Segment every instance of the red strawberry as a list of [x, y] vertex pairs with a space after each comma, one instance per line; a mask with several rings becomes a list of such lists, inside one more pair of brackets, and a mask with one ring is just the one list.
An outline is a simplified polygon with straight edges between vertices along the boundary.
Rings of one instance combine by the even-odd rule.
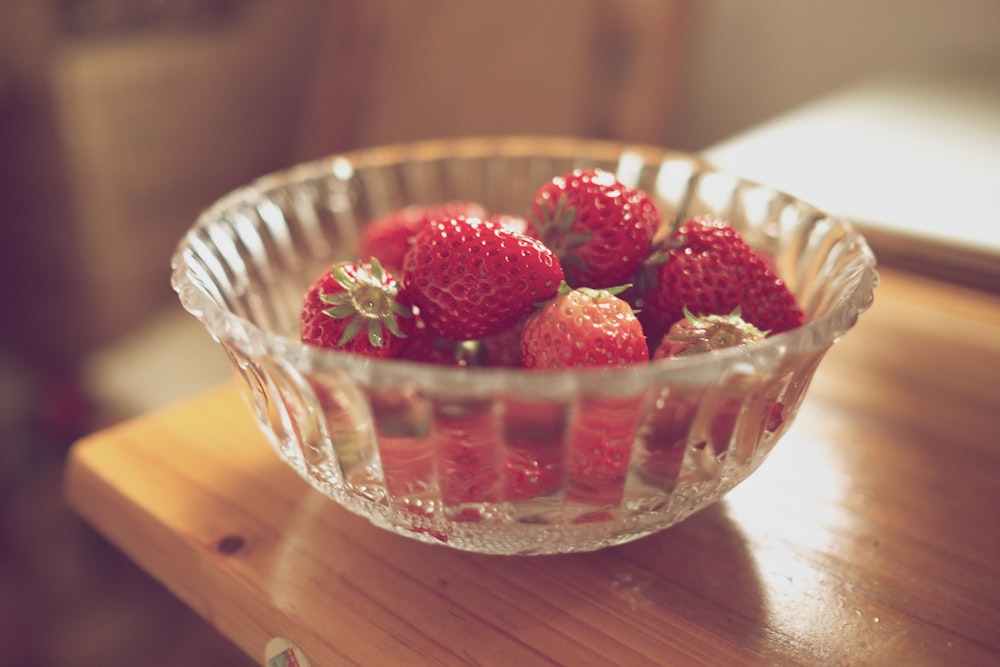
[[479, 365], [479, 348], [474, 341], [459, 342], [446, 340], [427, 330], [418, 328], [416, 332], [407, 338], [399, 357], [406, 360], [439, 365], [467, 367]]
[[360, 257], [377, 257], [385, 268], [391, 271], [401, 271], [404, 255], [409, 248], [412, 237], [431, 220], [464, 215], [470, 217], [482, 217], [486, 215], [486, 209], [478, 203], [457, 200], [435, 205], [413, 205], [405, 207], [373, 220], [363, 228], [360, 241]]
[[531, 204], [531, 223], [537, 236], [555, 252], [563, 266], [567, 281], [572, 286], [602, 288], [628, 283], [649, 252], [653, 236], [660, 223], [660, 215], [654, 203], [644, 191], [625, 186], [610, 172], [599, 170], [577, 170], [551, 180], [536, 191]]
[[[638, 430], [638, 419], [641, 397], [610, 397], [600, 396], [582, 400], [569, 429], [566, 459], [566, 500], [598, 506], [617, 506], [622, 500], [633, 448]], [[599, 520], [603, 515], [582, 516], [580, 520]]]
[[645, 268], [651, 273], [644, 277], [634, 304], [641, 309], [640, 316], [650, 341], [659, 341], [674, 323], [684, 318], [684, 308], [698, 315], [729, 313], [739, 307], [743, 319], [769, 334], [783, 332], [801, 325], [804, 317], [794, 295], [761, 254], [756, 253], [728, 222], [709, 216], [703, 216], [681, 223], [668, 240], [666, 250], [652, 258]]
[[[531, 234], [531, 228], [528, 222], [524, 217], [512, 214], [504, 213], [496, 213], [487, 217], [487, 220], [499, 226], [512, 231], [524, 234]], [[470, 215], [466, 217], [477, 217], [474, 215]]]
[[[501, 498], [503, 481], [502, 460], [502, 443], [498, 419], [491, 401], [481, 400], [435, 402], [432, 414], [431, 436], [435, 453], [442, 502], [446, 507], [469, 503], [498, 502]], [[478, 514], [471, 512], [454, 518], [467, 521], [479, 519]]]
[[742, 318], [738, 308], [728, 315], [711, 314], [697, 317], [685, 308], [684, 317], [673, 324], [667, 334], [663, 336], [653, 354], [654, 359], [668, 358], [712, 351], [728, 347], [742, 346], [762, 340], [767, 334]]
[[501, 367], [521, 367], [521, 338], [526, 318], [522, 318], [517, 323], [479, 341], [482, 351], [483, 363], [488, 366]]
[[385, 358], [398, 356], [403, 347], [405, 338], [413, 331], [414, 324], [412, 311], [399, 283], [373, 258], [369, 264], [341, 263], [333, 266], [322, 274], [310, 285], [304, 297], [300, 321], [300, 336], [303, 343], [326, 348], [333, 348], [374, 357]]
[[640, 324], [629, 304], [615, 295], [622, 288], [597, 290], [588, 288], [571, 289], [566, 283], [560, 286], [558, 295], [527, 319], [521, 339], [522, 364], [528, 369], [557, 369], [605, 366], [625, 366], [648, 361], [649, 350]]
[[430, 329], [445, 339], [457, 341], [486, 337], [511, 326], [534, 308], [534, 304], [554, 297], [563, 278], [563, 272], [555, 255], [539, 241], [480, 219], [460, 217], [444, 220], [436, 220], [427, 225], [414, 237], [412, 246], [405, 256], [403, 279], [414, 302]]
[[644, 427], [641, 448], [636, 452], [634, 466], [647, 483], [672, 491], [681, 471], [691, 427], [698, 413], [698, 396], [683, 390], [676, 395], [666, 390], [659, 399], [654, 402]]
[[[701, 410], [707, 402], [715, 406], [708, 428], [709, 436], [707, 443], [700, 443], [701, 449], [710, 444], [709, 458], [722, 452], [727, 448], [743, 406], [743, 395], [738, 391], [734, 391], [735, 398], [727, 396], [717, 389], [711, 399], [708, 392], [694, 394], [688, 389], [676, 393], [668, 391], [654, 403], [644, 429], [643, 446], [636, 457], [635, 468], [648, 483], [667, 489], [673, 489], [681, 469], [692, 428]], [[653, 354], [654, 360], [707, 352], [724, 348], [751, 344], [763, 339], [766, 334], [742, 319], [738, 308], [728, 315], [715, 315], [695, 316], [685, 309], [683, 318], [677, 321], [663, 337]], [[737, 379], [732, 384], [737, 385], [743, 379]], [[751, 393], [748, 385], [745, 392]]]
[[502, 432], [504, 449], [503, 496], [505, 500], [523, 500], [548, 495], [559, 490], [565, 476], [564, 467], [563, 440], [568, 416], [567, 405], [557, 402], [550, 402], [539, 398], [524, 399], [509, 397], [503, 400]]

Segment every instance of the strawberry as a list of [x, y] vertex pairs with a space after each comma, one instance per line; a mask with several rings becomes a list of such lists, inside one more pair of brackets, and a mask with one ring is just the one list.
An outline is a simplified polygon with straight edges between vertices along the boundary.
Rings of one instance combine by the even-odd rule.
[[668, 391], [664, 391], [662, 396], [653, 403], [647, 420], [643, 427], [642, 444], [636, 455], [635, 467], [643, 479], [648, 483], [661, 488], [672, 490], [681, 471], [691, 427], [698, 413], [698, 402], [696, 397], [685, 391], [675, 395]]
[[360, 242], [360, 257], [377, 257], [385, 268], [391, 271], [401, 271], [404, 255], [409, 248], [412, 237], [430, 221], [460, 215], [471, 217], [483, 217], [487, 213], [484, 207], [474, 202], [457, 200], [434, 205], [411, 205], [397, 210], [373, 220], [362, 230]]
[[[498, 420], [492, 402], [487, 400], [457, 400], [451, 401], [437, 401], [433, 407], [432, 416], [431, 437], [435, 454], [442, 503], [446, 506], [500, 501], [503, 482], [502, 459], [502, 443]], [[475, 513], [468, 513], [458, 520], [478, 520]]]
[[[634, 443], [638, 432], [638, 419], [641, 397], [631, 396], [600, 396], [581, 399], [568, 430], [568, 440], [566, 456], [566, 500], [599, 506], [618, 506], [622, 500]], [[602, 515], [594, 515], [584, 520], [598, 520]]]
[[333, 348], [373, 357], [386, 358], [398, 356], [408, 335], [413, 331], [414, 319], [407, 297], [392, 274], [385, 271], [377, 260], [373, 258], [370, 263], [340, 263], [333, 266], [316, 278], [305, 293], [300, 316], [300, 336], [303, 343], [326, 348]]
[[517, 323], [479, 341], [482, 352], [482, 360], [484, 365], [498, 367], [511, 367], [515, 368], [521, 366], [521, 338], [526, 318], [522, 318]]
[[602, 288], [628, 283], [649, 252], [654, 234], [660, 223], [660, 215], [651, 198], [642, 190], [625, 186], [610, 172], [594, 169], [574, 171], [551, 180], [540, 187], [532, 199], [530, 221], [536, 236], [555, 252], [563, 266], [567, 282], [572, 286]]
[[488, 221], [459, 216], [445, 220], [436, 220], [427, 225], [414, 237], [412, 246], [404, 258], [403, 279], [415, 305], [431, 330], [442, 338], [455, 341], [481, 338], [498, 332], [512, 325], [535, 308], [534, 304], [553, 297], [564, 277], [557, 257], [538, 240], [498, 226]]
[[712, 351], [728, 347], [743, 346], [763, 339], [767, 334], [742, 318], [739, 307], [728, 315], [710, 314], [696, 317], [684, 307], [684, 317], [673, 324], [668, 332], [664, 335], [653, 354], [654, 359], [668, 358]]
[[[599, 367], [621, 367], [648, 361], [649, 350], [640, 324], [628, 303], [615, 294], [625, 288], [600, 289], [582, 288], [572, 289], [564, 282], [555, 298], [527, 318], [522, 335], [522, 362], [526, 368], [545, 369]], [[583, 400], [569, 428], [565, 466], [567, 500], [598, 506], [615, 506], [622, 498], [633, 442], [636, 435], [639, 400], [633, 397], [596, 397]], [[520, 460], [513, 456], [508, 461], [508, 481], [513, 470], [525, 473], [532, 470], [527, 463], [545, 463], [532, 478], [542, 494], [546, 485], [544, 473], [557, 478], [561, 467], [538, 457]], [[527, 484], [518, 477], [514, 477], [517, 492], [524, 495]]]
[[531, 228], [526, 218], [521, 216], [507, 213], [495, 213], [486, 218], [489, 221], [508, 230], [524, 234], [528, 234]]
[[502, 405], [502, 430], [504, 455], [503, 466], [503, 496], [505, 500], [524, 500], [552, 494], [560, 489], [565, 475], [564, 470], [563, 440], [568, 416], [567, 406], [557, 401], [549, 401], [535, 397], [530, 398], [506, 397]]
[[765, 257], [754, 251], [728, 222], [711, 216], [703, 216], [689, 220], [678, 226], [669, 239], [664, 251], [656, 254], [648, 261], [633, 304], [641, 309], [640, 317], [650, 341], [659, 341], [675, 322], [684, 319], [684, 308], [698, 315], [731, 313], [736, 308], [740, 309], [743, 319], [763, 331], [773, 334], [789, 330], [802, 324], [804, 316], [793, 294], [782, 280], [770, 267]]
[[426, 329], [419, 329], [407, 339], [398, 358], [419, 362], [439, 365], [464, 367], [480, 365], [479, 360], [480, 350], [474, 341], [457, 342], [444, 339]]
[[[709, 442], [712, 446], [709, 455], [719, 454], [727, 448], [741, 412], [743, 395], [736, 391], [736, 399], [723, 395], [708, 399], [704, 394], [695, 396], [688, 390], [674, 394], [668, 390], [652, 405], [648, 420], [644, 427], [643, 445], [635, 463], [636, 469], [646, 482], [667, 489], [673, 488], [680, 473], [691, 431], [703, 402], [712, 400], [717, 407], [708, 426], [709, 439], [695, 448], [701, 452]], [[653, 359], [661, 359], [708, 352], [728, 347], [748, 345], [763, 339], [767, 335], [741, 318], [739, 308], [729, 314], [696, 316], [684, 308], [684, 317], [673, 324], [654, 351]], [[732, 383], [737, 386], [742, 379], [735, 379]]]
[[625, 288], [600, 289], [582, 288], [573, 289], [563, 282], [556, 297], [530, 316], [524, 326], [521, 341], [522, 364], [528, 369], [557, 369], [608, 366], [620, 367], [648, 361], [649, 351], [641, 326], [630, 305], [615, 295]]

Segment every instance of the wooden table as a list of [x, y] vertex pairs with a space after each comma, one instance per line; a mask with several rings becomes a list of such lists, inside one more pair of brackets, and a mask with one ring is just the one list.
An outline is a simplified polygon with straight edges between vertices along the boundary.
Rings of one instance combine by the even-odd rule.
[[65, 487], [71, 506], [136, 562], [262, 664], [269, 639], [293, 641], [313, 665], [659, 665], [692, 664], [981, 665], [1000, 662], [1000, 296], [884, 268], [874, 307], [823, 361], [795, 425], [761, 469], [723, 501], [669, 530], [623, 546], [587, 554], [539, 557], [498, 557], [470, 554], [421, 543], [378, 529], [317, 494], [275, 457], [231, 384], [93, 435], [73, 447]]

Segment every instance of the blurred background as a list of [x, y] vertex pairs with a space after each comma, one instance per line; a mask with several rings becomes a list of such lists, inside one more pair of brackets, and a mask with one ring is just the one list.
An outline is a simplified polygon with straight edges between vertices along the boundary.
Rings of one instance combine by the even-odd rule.
[[817, 97], [872, 76], [887, 73], [1000, 66], [1000, 4], [992, 0], [844, 0], [834, 3], [725, 0], [390, 0], [3, 0], [0, 7], [0, 578], [0, 666], [253, 664], [72, 515], [61, 498], [61, 466], [69, 445], [86, 433], [183, 398], [230, 376], [224, 356], [177, 303], [169, 285], [169, 262], [174, 246], [201, 209], [227, 191], [263, 173], [344, 149], [413, 139], [482, 134], [536, 133], [626, 139], [698, 152]]

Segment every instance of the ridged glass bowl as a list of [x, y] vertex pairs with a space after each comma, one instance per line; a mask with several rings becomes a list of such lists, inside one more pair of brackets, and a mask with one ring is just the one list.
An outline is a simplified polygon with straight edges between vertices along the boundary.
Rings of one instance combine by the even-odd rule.
[[[721, 498], [762, 463], [794, 418], [813, 375], [825, 353], [871, 305], [878, 278], [870, 246], [849, 224], [783, 193], [711, 169], [696, 156], [652, 147], [560, 138], [508, 137], [432, 141], [360, 150], [301, 165], [262, 178], [225, 196], [202, 214], [178, 246], [172, 265], [172, 285], [185, 309], [198, 319], [231, 358], [252, 414], [280, 457], [321, 493], [384, 528], [426, 542], [493, 554], [542, 554], [592, 550], [637, 539], [670, 526]], [[750, 347], [649, 363], [625, 370], [530, 372], [513, 369], [463, 368], [366, 358], [298, 343], [299, 306], [308, 283], [333, 261], [356, 259], [360, 229], [373, 218], [405, 205], [464, 200], [482, 203], [492, 212], [525, 213], [532, 194], [544, 181], [578, 167], [602, 167], [652, 195], [662, 211], [665, 233], [675, 220], [709, 212], [730, 220], [751, 244], [772, 254], [776, 267], [805, 309], [807, 324]]]

